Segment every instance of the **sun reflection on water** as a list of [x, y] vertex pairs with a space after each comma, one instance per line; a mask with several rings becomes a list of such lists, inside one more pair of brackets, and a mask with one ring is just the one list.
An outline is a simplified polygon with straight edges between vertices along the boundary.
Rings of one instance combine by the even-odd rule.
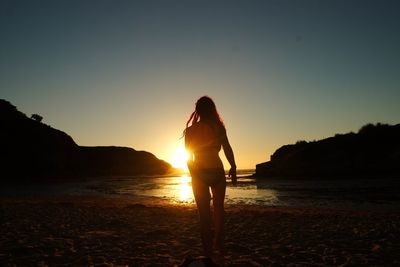
[[[191, 182], [191, 178], [189, 174], [184, 174], [179, 176], [146, 178], [141, 178], [129, 179], [125, 182], [115, 183], [111, 185], [119, 187], [112, 190], [122, 195], [133, 195], [166, 201], [171, 204], [186, 205], [195, 205], [195, 202], [192, 190]], [[275, 190], [270, 188], [269, 183], [258, 182], [253, 178], [243, 177], [239, 177], [238, 184], [237, 186], [232, 186], [228, 178], [225, 199], [225, 204], [231, 205], [242, 204], [272, 205], [276, 205], [282, 202], [280, 194]]]
[[179, 202], [188, 203], [192, 203], [194, 200], [194, 198], [191, 185], [191, 177], [187, 175], [182, 175], [180, 178], [178, 186], [179, 198]]

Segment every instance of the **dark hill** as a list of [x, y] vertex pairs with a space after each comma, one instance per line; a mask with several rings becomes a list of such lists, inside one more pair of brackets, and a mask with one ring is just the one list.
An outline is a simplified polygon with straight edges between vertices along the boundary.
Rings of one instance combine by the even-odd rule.
[[371, 124], [366, 125], [360, 129], [358, 133], [337, 134], [333, 137], [311, 142], [301, 141], [295, 144], [283, 146], [274, 152], [270, 161], [256, 165], [256, 176], [269, 177], [323, 177], [356, 176], [385, 176], [400, 175], [400, 123], [394, 126], [379, 123], [375, 125]]
[[[86, 147], [78, 146], [70, 136], [63, 132], [28, 117], [7, 101], [0, 99], [0, 120], [1, 172], [2, 181], [8, 181], [15, 178], [25, 180], [33, 180], [41, 178], [68, 178], [86, 176], [136, 175], [143, 174], [147, 175], [160, 174], [165, 174], [171, 170], [171, 166], [167, 163], [158, 159], [150, 153], [143, 151], [137, 151], [131, 148], [123, 147]], [[38, 118], [37, 114], [34, 118]]]

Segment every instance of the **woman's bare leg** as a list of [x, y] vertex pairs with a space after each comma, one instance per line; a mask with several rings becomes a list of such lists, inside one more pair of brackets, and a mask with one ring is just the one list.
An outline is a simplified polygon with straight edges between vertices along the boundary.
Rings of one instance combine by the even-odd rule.
[[192, 188], [196, 202], [199, 214], [200, 224], [200, 231], [205, 257], [212, 257], [212, 240], [211, 221], [210, 198], [209, 187], [202, 182], [192, 178]]
[[224, 222], [225, 218], [224, 205], [224, 201], [226, 189], [226, 183], [225, 179], [213, 187], [212, 186], [213, 200], [213, 219], [215, 231], [215, 245], [216, 247], [222, 255], [225, 254], [224, 245]]

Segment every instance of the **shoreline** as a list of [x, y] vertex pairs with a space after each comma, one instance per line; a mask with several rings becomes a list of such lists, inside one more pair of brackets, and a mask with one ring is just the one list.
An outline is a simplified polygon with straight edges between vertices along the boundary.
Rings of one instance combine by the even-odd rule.
[[[195, 205], [164, 205], [159, 203], [143, 202], [139, 199], [129, 199], [91, 196], [71, 197], [22, 197], [0, 198], [2, 225], [0, 232], [0, 243], [4, 250], [0, 254], [0, 261], [7, 266], [25, 266], [29, 265], [50, 266], [173, 266], [182, 262], [185, 258], [200, 256], [202, 251], [198, 230], [197, 211]], [[332, 266], [337, 265], [391, 266], [400, 264], [400, 212], [368, 211], [358, 211], [318, 208], [273, 207], [226, 205], [226, 257], [217, 259], [219, 263], [228, 266]]]

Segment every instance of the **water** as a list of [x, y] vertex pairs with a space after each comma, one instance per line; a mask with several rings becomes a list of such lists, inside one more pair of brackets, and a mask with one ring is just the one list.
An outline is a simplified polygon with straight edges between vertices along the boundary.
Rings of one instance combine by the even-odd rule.
[[[227, 185], [226, 200], [227, 205], [251, 205], [305, 207], [318, 207], [365, 210], [389, 210], [400, 211], [400, 179], [349, 179], [336, 181], [322, 180], [255, 179], [251, 177], [252, 171], [247, 170], [239, 172], [238, 185], [234, 188], [229, 181]], [[44, 184], [39, 184], [26, 186], [14, 185], [3, 185], [0, 190], [0, 196], [58, 196], [65, 195], [80, 196], [91, 195], [95, 196], [102, 195], [127, 198], [141, 199], [178, 205], [195, 205], [191, 187], [191, 178], [186, 175], [167, 177], [117, 177], [105, 179], [95, 179], [79, 182]]]

